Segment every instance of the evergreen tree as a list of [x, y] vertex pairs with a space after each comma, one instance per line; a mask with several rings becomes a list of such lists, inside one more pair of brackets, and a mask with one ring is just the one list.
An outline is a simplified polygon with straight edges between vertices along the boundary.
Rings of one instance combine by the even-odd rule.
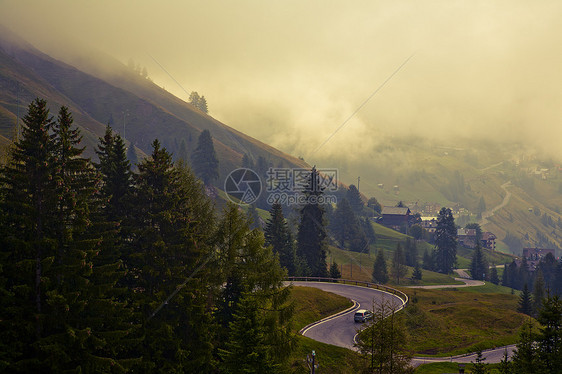
[[504, 354], [498, 368], [500, 373], [501, 374], [511, 374], [512, 372], [512, 364], [510, 360], [509, 361], [509, 356], [506, 348], [504, 351]]
[[539, 312], [537, 319], [541, 326], [540, 332], [537, 339], [538, 345], [538, 357], [544, 368], [546, 373], [554, 373], [561, 370], [562, 364], [562, 302], [558, 296], [550, 296], [544, 299], [542, 307]]
[[[263, 235], [257, 230], [250, 230], [247, 220], [242, 216], [235, 205], [229, 204], [226, 208], [216, 233], [219, 259], [216, 267], [222, 271], [220, 281], [223, 286], [217, 312], [218, 319], [223, 327], [219, 333], [218, 342], [232, 342], [218, 348], [230, 353], [240, 352], [233, 348], [243, 343], [237, 329], [238, 323], [243, 324], [253, 323], [252, 327], [258, 334], [263, 334], [263, 338], [247, 342], [265, 354], [271, 365], [280, 365], [285, 362], [294, 346], [294, 338], [290, 328], [293, 306], [289, 301], [290, 288], [284, 286], [285, 271], [280, 267], [278, 258], [269, 247], [264, 247], [265, 241]], [[239, 361], [254, 365], [250, 372], [260, 372], [260, 365], [251, 357], [238, 357]], [[228, 357], [235, 357], [231, 355], [224, 356], [224, 370], [230, 370]], [[249, 315], [250, 321], [244, 318]]]
[[508, 268], [508, 264], [506, 263], [504, 263], [504, 270], [502, 274], [502, 279], [501, 284], [506, 287], [510, 287], [510, 282], [508, 276], [509, 275]]
[[385, 258], [382, 249], [379, 249], [373, 267], [372, 277], [372, 281], [376, 283], [384, 284], [388, 282], [388, 272]]
[[537, 347], [535, 342], [537, 335], [531, 319], [522, 326], [520, 333], [520, 338], [516, 349], [512, 358], [512, 366], [513, 372], [518, 373], [531, 374], [540, 372], [539, 362], [537, 355]]
[[224, 348], [219, 350], [219, 354], [223, 361], [221, 367], [225, 373], [275, 373], [280, 371], [280, 364], [274, 361], [267, 337], [263, 328], [265, 322], [264, 317], [260, 312], [259, 306], [251, 295], [243, 294], [239, 301], [235, 312], [233, 318], [228, 327], [230, 331], [229, 338], [224, 344]]
[[[36, 99], [30, 106], [24, 121], [21, 140], [16, 141], [10, 151], [9, 163], [2, 169], [1, 205], [2, 219], [1, 272], [5, 280], [3, 285], [7, 293], [3, 295], [0, 316], [0, 339], [4, 345], [1, 359], [10, 372], [44, 372], [81, 371], [98, 372], [124, 369], [117, 354], [119, 350], [118, 337], [131, 323], [122, 323], [122, 304], [109, 302], [113, 295], [108, 292], [118, 275], [115, 264], [97, 261], [100, 239], [92, 231], [92, 213], [96, 208], [94, 189], [97, 182], [93, 169], [87, 160], [81, 157], [82, 149], [78, 147], [81, 137], [79, 132], [72, 128], [72, 116], [65, 107], [60, 109], [57, 123], [50, 116], [44, 100]], [[109, 315], [101, 323], [100, 313]]]
[[186, 144], [185, 139], [181, 139], [181, 140], [178, 151], [176, 156], [175, 161], [182, 160], [185, 162], [189, 162], [189, 155], [188, 153]]
[[395, 251], [394, 252], [391, 267], [391, 274], [395, 279], [397, 284], [400, 284], [400, 279], [404, 277], [407, 272], [407, 268], [405, 262], [404, 254], [401, 247], [400, 243], [398, 243]]
[[329, 270], [330, 276], [330, 278], [332, 278], [336, 279], [341, 278], [341, 273], [338, 264], [335, 262], [333, 262], [330, 267], [330, 272]]
[[127, 245], [124, 258], [128, 271], [127, 284], [134, 293], [133, 303], [143, 327], [144, 344], [141, 353], [143, 357], [142, 367], [136, 370], [159, 372], [183, 371], [192, 372], [209, 371], [213, 366], [213, 349], [210, 332], [212, 327], [211, 313], [208, 308], [209, 291], [220, 285], [215, 276], [211, 276], [210, 267], [199, 267], [214, 253], [210, 244], [214, 237], [213, 226], [214, 219], [212, 206], [194, 175], [182, 165], [173, 166], [171, 155], [155, 139], [151, 158], [140, 163], [135, 189], [130, 201], [129, 214], [124, 224], [125, 241]]
[[337, 209], [332, 215], [330, 226], [336, 240], [338, 241], [340, 248], [344, 248], [346, 243], [349, 243], [349, 246], [352, 251], [360, 252], [364, 252], [368, 251], [368, 243], [362, 226], [352, 210], [350, 205], [346, 198], [344, 198], [338, 202]]
[[359, 191], [355, 185], [351, 184], [348, 189], [346, 193], [346, 197], [353, 212], [357, 215], [362, 215], [363, 211], [364, 203], [359, 192]]
[[190, 94], [189, 99], [189, 103], [194, 106], [194, 107], [199, 108], [200, 96], [196, 91], [192, 91]]
[[488, 268], [488, 264], [479, 242], [478, 241], [474, 250], [471, 262], [470, 268], [471, 274], [473, 279], [480, 280], [484, 280], [487, 278]]
[[248, 208], [248, 213], [247, 211], [248, 218], [250, 221], [250, 227], [253, 229], [262, 229], [261, 219], [254, 204], [250, 204]]
[[118, 134], [114, 134], [108, 125], [105, 134], [103, 138], [99, 138], [98, 149], [95, 151], [99, 158], [99, 163], [95, 165], [101, 175], [102, 181], [102, 186], [100, 192], [101, 198], [107, 202], [102, 206], [105, 213], [105, 218], [109, 221], [120, 222], [126, 215], [126, 197], [130, 192], [132, 188], [132, 175], [130, 163], [126, 155], [125, 145], [122, 138]]
[[433, 256], [429, 254], [428, 250], [426, 249], [424, 252], [423, 256], [422, 265], [423, 269], [433, 271], [434, 267]]
[[129, 147], [127, 149], [127, 153], [126, 155], [129, 162], [132, 170], [138, 170], [137, 165], [139, 162], [139, 158], [135, 149], [134, 143], [130, 143]]
[[493, 265], [490, 271], [490, 282], [496, 285], [500, 284], [499, 283], [499, 279], [496, 266], [494, 265]]
[[482, 230], [479, 224], [477, 223], [469, 223], [464, 227], [467, 229], [474, 229], [476, 232], [476, 242], [479, 243], [481, 242], [482, 236]]
[[368, 217], [364, 217], [361, 221], [361, 226], [368, 242], [371, 245], [376, 243], [376, 235], [373, 227], [369, 218]]
[[208, 112], [208, 105], [205, 97], [203, 96], [201, 96], [199, 100], [198, 107], [202, 112], [207, 114]]
[[244, 153], [242, 160], [242, 167], [246, 168], [253, 169], [254, 167], [252, 160], [250, 158], [247, 153]]
[[539, 267], [537, 272], [534, 284], [532, 312], [534, 316], [538, 316], [539, 310], [541, 309], [543, 300], [546, 295], [545, 288], [545, 284], [542, 272]]
[[435, 259], [434, 263], [437, 271], [443, 273], [448, 273], [452, 272], [453, 267], [456, 261], [457, 231], [452, 213], [449, 208], [442, 208], [437, 219], [437, 225], [435, 233]]
[[208, 130], [203, 130], [198, 139], [198, 145], [193, 154], [192, 155], [192, 160], [193, 170], [197, 177], [201, 179], [206, 186], [219, 177], [218, 168], [219, 162], [216, 155], [211, 135]]
[[418, 253], [417, 246], [415, 240], [413, 241], [409, 239], [411, 238], [407, 238], [405, 244], [405, 249], [404, 253], [405, 259], [405, 264], [409, 266], [414, 266], [418, 261], [417, 256], [418, 258]]
[[482, 356], [482, 352], [480, 349], [477, 353], [477, 356], [475, 361], [473, 364], [472, 372], [470, 373], [477, 374], [486, 374], [490, 372], [487, 366], [484, 362], [487, 359]]
[[417, 281], [422, 280], [422, 273], [421, 269], [419, 265], [420, 264], [416, 262], [412, 275], [412, 279], [416, 280]]
[[297, 254], [305, 260], [310, 270], [312, 276], [318, 276], [323, 277], [327, 276], [328, 272], [326, 260], [326, 232], [324, 224], [324, 208], [318, 203], [318, 199], [323, 193], [323, 189], [319, 184], [319, 175], [314, 166], [308, 178], [308, 184], [305, 186], [304, 195], [307, 201], [302, 207], [300, 211], [300, 223], [298, 228], [297, 241]]
[[533, 309], [531, 294], [529, 291], [527, 283], [525, 283], [524, 286], [523, 291], [521, 292], [518, 306], [517, 311], [531, 316]]
[[296, 255], [292, 236], [288, 228], [287, 223], [283, 215], [282, 207], [280, 203], [275, 203], [271, 206], [270, 217], [267, 222], [264, 230], [265, 240], [265, 244], [268, 246], [272, 246], [273, 252], [278, 254], [281, 266], [286, 268], [289, 275], [295, 275], [295, 270]]

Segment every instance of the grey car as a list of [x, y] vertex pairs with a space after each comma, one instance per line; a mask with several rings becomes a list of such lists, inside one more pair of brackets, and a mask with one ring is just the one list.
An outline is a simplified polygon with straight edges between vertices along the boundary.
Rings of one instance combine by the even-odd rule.
[[363, 323], [371, 319], [373, 316], [372, 312], [368, 310], [362, 309], [356, 311], [354, 317], [354, 321], [357, 323]]

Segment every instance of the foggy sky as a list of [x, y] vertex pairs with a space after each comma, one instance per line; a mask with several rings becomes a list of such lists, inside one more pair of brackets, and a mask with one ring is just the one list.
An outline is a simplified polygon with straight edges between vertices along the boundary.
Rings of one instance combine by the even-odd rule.
[[[466, 137], [528, 142], [561, 158], [562, 115], [562, 1], [329, 1], [325, 0], [155, 1], [59, 1], [0, 0], [0, 23], [19, 33], [38, 48], [63, 59], [76, 52], [76, 45], [95, 48], [113, 55], [125, 64], [130, 57], [147, 68], [149, 76], [157, 83], [187, 101], [187, 96], [149, 56], [156, 58], [187, 91], [197, 91], [207, 98], [211, 115], [229, 125], [312, 163], [344, 153], [352, 160], [363, 156], [387, 136], [421, 134], [442, 142], [459, 142]], [[411, 55], [411, 60], [363, 108], [346, 126], [314, 155], [313, 150], [338, 128], [349, 115]]]

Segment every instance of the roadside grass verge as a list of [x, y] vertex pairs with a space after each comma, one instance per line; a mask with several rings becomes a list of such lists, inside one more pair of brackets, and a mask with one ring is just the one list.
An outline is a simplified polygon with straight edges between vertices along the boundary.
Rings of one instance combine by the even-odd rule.
[[310, 373], [305, 360], [311, 353], [313, 349], [316, 354], [316, 362], [320, 365], [316, 372], [331, 374], [349, 374], [358, 372], [361, 365], [361, 359], [359, 354], [349, 349], [339, 347], [319, 342], [299, 335], [297, 338], [297, 347], [291, 356], [290, 361], [290, 373], [306, 374]]
[[411, 303], [404, 311], [406, 326], [410, 336], [410, 346], [415, 355], [419, 356], [428, 355], [447, 356], [471, 352], [516, 343], [518, 339], [519, 328], [528, 317], [516, 311], [519, 296], [508, 293], [492, 293], [496, 286], [490, 286], [430, 290], [422, 289], [401, 289], [409, 295]]
[[[356, 373], [361, 360], [358, 354], [351, 350], [319, 342], [303, 336], [297, 335], [296, 340], [297, 346], [290, 358], [290, 373], [310, 373], [305, 361], [307, 354], [311, 354], [313, 349], [316, 353], [317, 363], [320, 364], [321, 372], [333, 374]], [[293, 327], [296, 332], [311, 323], [346, 309], [354, 304], [347, 298], [310, 287], [292, 287], [292, 299], [295, 304], [295, 309]]]
[[294, 286], [292, 289], [292, 299], [295, 305], [293, 324], [295, 331], [298, 331], [302, 328], [311, 323], [351, 307], [353, 304], [350, 300], [344, 297], [318, 289], [309, 287], [298, 287]]

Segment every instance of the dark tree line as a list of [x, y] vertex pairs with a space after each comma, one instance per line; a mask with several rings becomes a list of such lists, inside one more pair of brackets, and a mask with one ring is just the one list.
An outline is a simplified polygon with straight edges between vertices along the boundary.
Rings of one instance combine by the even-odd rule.
[[132, 173], [123, 140], [108, 127], [97, 148], [99, 162], [95, 165], [82, 156], [79, 131], [72, 126], [72, 117], [66, 108], [61, 108], [56, 119], [51, 118], [45, 101], [37, 99], [29, 106], [20, 137], [10, 147], [6, 164], [0, 170], [0, 328], [0, 371], [15, 372], [198, 372], [223, 373], [280, 371], [294, 345], [290, 326], [292, 306], [288, 299], [290, 290], [282, 285], [286, 272], [279, 264], [279, 256], [266, 246], [263, 233], [249, 228], [249, 222], [236, 206], [230, 205], [218, 216], [195, 174], [182, 163], [174, 164], [170, 154], [155, 139], [151, 156], [138, 164], [138, 173]]

